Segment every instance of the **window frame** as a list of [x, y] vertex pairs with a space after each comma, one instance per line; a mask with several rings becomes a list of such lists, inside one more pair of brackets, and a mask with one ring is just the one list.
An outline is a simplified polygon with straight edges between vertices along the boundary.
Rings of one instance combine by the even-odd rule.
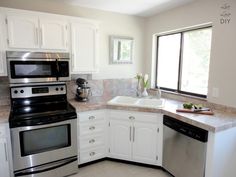
[[[158, 88], [163, 89], [161, 90], [169, 91], [174, 93], [178, 93], [187, 95], [192, 96], [203, 98], [207, 98], [207, 95], [200, 94], [189, 92], [183, 91], [179, 88], [181, 88], [182, 68], [183, 60], [183, 43], [184, 45], [183, 37], [183, 33], [188, 32], [204, 29], [211, 28], [212, 30], [212, 25], [206, 25], [208, 26], [203, 26], [195, 28], [188, 29], [175, 32], [166, 33], [164, 34], [160, 34], [156, 36], [156, 62], [155, 79], [155, 87]], [[173, 89], [164, 87], [160, 87], [157, 85], [158, 71], [157, 72], [158, 66], [158, 59], [159, 37], [161, 37], [170, 35], [174, 35], [175, 34], [180, 34], [180, 47], [179, 59], [178, 72], [178, 76], [177, 89]]]

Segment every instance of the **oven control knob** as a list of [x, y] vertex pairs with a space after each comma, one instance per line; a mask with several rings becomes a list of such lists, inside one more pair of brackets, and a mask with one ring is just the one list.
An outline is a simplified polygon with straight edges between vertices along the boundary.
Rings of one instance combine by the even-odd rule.
[[24, 93], [24, 90], [21, 90], [20, 93]]
[[58, 87], [54, 90], [58, 91], [59, 90]]
[[15, 89], [14, 94], [17, 94], [19, 92], [16, 90]]
[[65, 88], [61, 87], [60, 90], [63, 91], [64, 89]]

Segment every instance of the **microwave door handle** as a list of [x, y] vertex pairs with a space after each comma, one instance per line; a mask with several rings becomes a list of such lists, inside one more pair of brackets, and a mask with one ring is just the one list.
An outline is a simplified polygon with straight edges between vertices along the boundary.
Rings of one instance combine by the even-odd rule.
[[59, 63], [57, 62], [59, 62], [57, 58], [56, 60], [56, 71], [57, 69], [56, 74], [56, 78], [58, 82], [59, 78], [59, 74], [60, 72], [59, 67]]

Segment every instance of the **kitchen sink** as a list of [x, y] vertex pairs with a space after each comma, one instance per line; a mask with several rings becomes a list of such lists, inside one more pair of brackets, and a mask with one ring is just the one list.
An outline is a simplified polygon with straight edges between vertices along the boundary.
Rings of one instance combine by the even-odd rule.
[[107, 102], [108, 105], [112, 105], [131, 106], [139, 107], [156, 108], [160, 108], [164, 106], [164, 99], [159, 99], [152, 97], [141, 98], [125, 96], [118, 96]]
[[139, 99], [136, 103], [136, 105], [137, 105], [141, 107], [156, 108], [160, 108], [164, 106], [164, 99], [148, 98], [143, 98]]
[[135, 104], [138, 100], [138, 98], [126, 96], [116, 96], [116, 97], [109, 101], [108, 100], [108, 104], [113, 105], [135, 105]]

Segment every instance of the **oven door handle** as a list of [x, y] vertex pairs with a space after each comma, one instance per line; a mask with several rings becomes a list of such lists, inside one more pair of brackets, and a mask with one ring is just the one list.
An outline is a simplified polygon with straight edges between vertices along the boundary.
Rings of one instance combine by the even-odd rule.
[[22, 170], [15, 172], [15, 176], [22, 176], [34, 174], [40, 173], [56, 169], [71, 163], [75, 161], [77, 161], [77, 156], [74, 156], [74, 157], [67, 159], [54, 162], [46, 165], [42, 165], [30, 168], [31, 169]]

